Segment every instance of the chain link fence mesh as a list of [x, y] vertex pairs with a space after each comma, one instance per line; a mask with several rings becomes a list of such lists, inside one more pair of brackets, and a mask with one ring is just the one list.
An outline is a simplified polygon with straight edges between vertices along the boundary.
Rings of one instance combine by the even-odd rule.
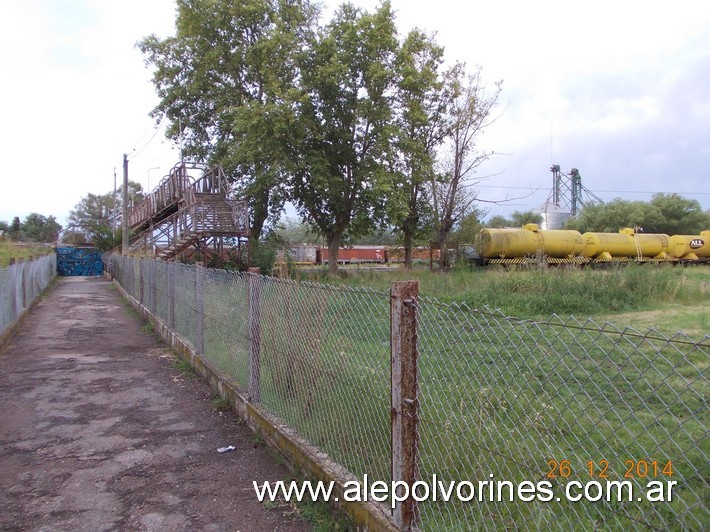
[[22, 261], [0, 269], [0, 335], [4, 332], [41, 293], [56, 275], [56, 254], [48, 254], [31, 261]]
[[258, 309], [259, 333], [259, 403], [356, 475], [367, 475], [383, 480], [390, 479], [389, 298], [386, 292], [340, 288], [314, 283], [298, 283], [234, 271], [206, 269], [174, 263], [116, 256], [112, 259], [114, 276], [124, 289], [185, 339], [230, 380], [246, 392], [252, 392], [250, 385], [250, 309]]
[[390, 480], [389, 299], [387, 294], [369, 290], [339, 288], [312, 283], [301, 283], [259, 278], [261, 298], [261, 344], [262, 378], [261, 403], [299, 431], [303, 436], [359, 477], [368, 476], [386, 481]]
[[[710, 336], [699, 341], [680, 335], [668, 338], [656, 331], [643, 332], [557, 317], [545, 322], [512, 319], [499, 313], [420, 297], [418, 301], [419, 443], [418, 478], [435, 490], [434, 475], [447, 491], [450, 481], [457, 485], [447, 502], [442, 492], [417, 505], [420, 524], [424, 530], [548, 528], [557, 529], [635, 528], [642, 529], [700, 529], [709, 522], [707, 410]], [[118, 282], [256, 401], [357, 476], [389, 482], [391, 478], [390, 391], [390, 302], [388, 293], [261, 277], [257, 275], [115, 256], [113, 270]], [[596, 482], [625, 498], [631, 485], [633, 500], [607, 500], [571, 502], [560, 496], [571, 481]], [[676, 481], [670, 502], [652, 503], [642, 497], [650, 481]], [[552, 496], [543, 492], [519, 494], [518, 484], [550, 482]]]
[[[681, 335], [669, 338], [653, 330], [643, 334], [634, 330], [556, 317], [545, 323], [508, 318], [499, 313], [421, 298], [419, 302], [420, 368], [420, 477], [428, 480], [435, 473], [440, 480], [468, 480], [475, 488], [475, 498], [466, 504], [459, 501], [421, 503], [419, 509], [424, 528], [431, 530], [468, 528], [487, 529], [517, 528], [594, 529], [642, 528], [665, 529], [671, 525], [696, 531], [710, 522], [708, 512], [708, 470], [707, 407], [710, 336], [699, 342]], [[610, 487], [615, 499], [617, 481], [633, 487], [631, 501], [601, 500], [594, 502], [569, 502], [565, 496], [557, 498], [569, 482], [599, 482], [603, 491]], [[554, 495], [551, 500], [521, 500], [516, 489], [522, 481], [550, 481]], [[644, 500], [649, 481], [679, 481], [672, 491], [672, 501], [658, 504]], [[598, 487], [592, 486], [589, 496], [597, 498]], [[513, 482], [512, 499], [510, 487], [497, 481]]]

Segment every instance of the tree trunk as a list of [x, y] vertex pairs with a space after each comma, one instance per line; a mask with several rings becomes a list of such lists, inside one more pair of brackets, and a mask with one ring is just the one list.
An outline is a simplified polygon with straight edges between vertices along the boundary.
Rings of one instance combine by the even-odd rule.
[[404, 262], [406, 270], [412, 270], [412, 252], [414, 235], [418, 225], [419, 221], [418, 204], [418, 200], [420, 192], [418, 185], [412, 183], [409, 195], [408, 210], [407, 217], [403, 224], [402, 230], [404, 238]]
[[449, 269], [448, 252], [446, 240], [445, 238], [439, 241], [440, 253], [439, 270], [442, 272], [448, 272]]
[[334, 275], [338, 273], [338, 254], [340, 246], [342, 240], [343, 230], [336, 230], [336, 232], [328, 236], [328, 244], [329, 266], [329, 274]]
[[249, 254], [248, 261], [250, 267], [251, 265], [252, 253], [258, 246], [263, 227], [268, 216], [269, 191], [265, 190], [252, 197], [252, 219], [249, 237], [249, 246], [248, 250]]
[[412, 270], [412, 242], [413, 240], [412, 231], [408, 229], [404, 229], [404, 264], [406, 270]]
[[438, 233], [437, 234], [437, 240], [439, 247], [440, 252], [439, 267], [439, 272], [448, 272], [450, 264], [449, 263], [448, 256], [447, 239], [449, 231], [446, 230], [447, 224], [443, 224]]

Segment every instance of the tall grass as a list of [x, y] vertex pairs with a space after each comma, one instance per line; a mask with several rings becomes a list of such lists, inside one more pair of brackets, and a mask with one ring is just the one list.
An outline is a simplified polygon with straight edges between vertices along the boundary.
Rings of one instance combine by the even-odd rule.
[[386, 291], [393, 280], [416, 279], [420, 284], [420, 293], [443, 301], [465, 303], [474, 308], [488, 307], [498, 309], [506, 314], [526, 318], [543, 317], [553, 314], [583, 316], [652, 309], [667, 303], [687, 304], [699, 301], [710, 301], [710, 290], [699, 289], [703, 282], [710, 282], [710, 269], [627, 265], [601, 270], [563, 268], [512, 270], [492, 268], [453, 271], [445, 275], [421, 270], [406, 271], [402, 270], [363, 272], [340, 278], [336, 281], [351, 286], [367, 286]]
[[42, 244], [24, 244], [6, 241], [7, 240], [0, 239], [0, 267], [4, 267], [8, 265], [11, 258], [18, 260], [27, 258], [30, 256], [36, 257], [49, 254], [54, 251], [52, 247]]

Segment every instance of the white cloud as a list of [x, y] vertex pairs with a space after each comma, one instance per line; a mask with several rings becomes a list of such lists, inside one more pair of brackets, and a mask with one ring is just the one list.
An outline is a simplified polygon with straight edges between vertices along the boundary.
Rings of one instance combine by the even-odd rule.
[[[120, 178], [122, 153], [140, 147], [137, 143], [146, 132], [152, 132], [153, 122], [147, 115], [157, 101], [140, 53], [134, 46], [139, 39], [152, 32], [167, 34], [172, 31], [174, 19], [174, 2], [166, 0], [137, 1], [57, 2], [36, 0], [4, 2], [0, 8], [0, 19], [7, 21], [0, 38], [0, 63], [10, 81], [0, 88], [3, 122], [0, 139], [7, 163], [0, 209], [0, 219], [8, 219], [15, 215], [23, 217], [33, 211], [56, 215], [62, 222], [72, 207], [88, 192], [103, 193], [113, 188], [113, 167], [117, 166]], [[176, 157], [170, 148], [156, 139], [131, 168], [131, 178], [147, 183], [147, 168], [162, 165], [166, 173]]]

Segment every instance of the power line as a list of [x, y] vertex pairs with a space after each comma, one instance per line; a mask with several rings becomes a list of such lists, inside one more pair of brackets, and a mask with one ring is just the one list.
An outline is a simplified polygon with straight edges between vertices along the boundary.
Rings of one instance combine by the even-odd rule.
[[643, 194], [668, 194], [691, 195], [710, 195], [710, 192], [688, 192], [666, 191], [635, 191], [613, 190], [596, 190], [596, 192], [620, 193]]
[[[611, 193], [647, 194], [668, 194], [691, 195], [710, 195], [710, 192], [689, 192], [667, 191], [650, 191], [628, 190], [619, 190], [589, 189], [594, 192]], [[536, 187], [528, 186], [510, 186], [488, 185], [476, 185], [477, 188], [494, 188], [503, 189], [526, 190], [544, 190], [543, 186]]]
[[137, 150], [134, 148], [132, 153], [129, 156], [129, 162], [136, 158], [139, 154], [147, 148], [154, 139], [158, 133], [162, 128], [164, 122], [162, 120], [155, 129], [152, 135], [141, 148]]

